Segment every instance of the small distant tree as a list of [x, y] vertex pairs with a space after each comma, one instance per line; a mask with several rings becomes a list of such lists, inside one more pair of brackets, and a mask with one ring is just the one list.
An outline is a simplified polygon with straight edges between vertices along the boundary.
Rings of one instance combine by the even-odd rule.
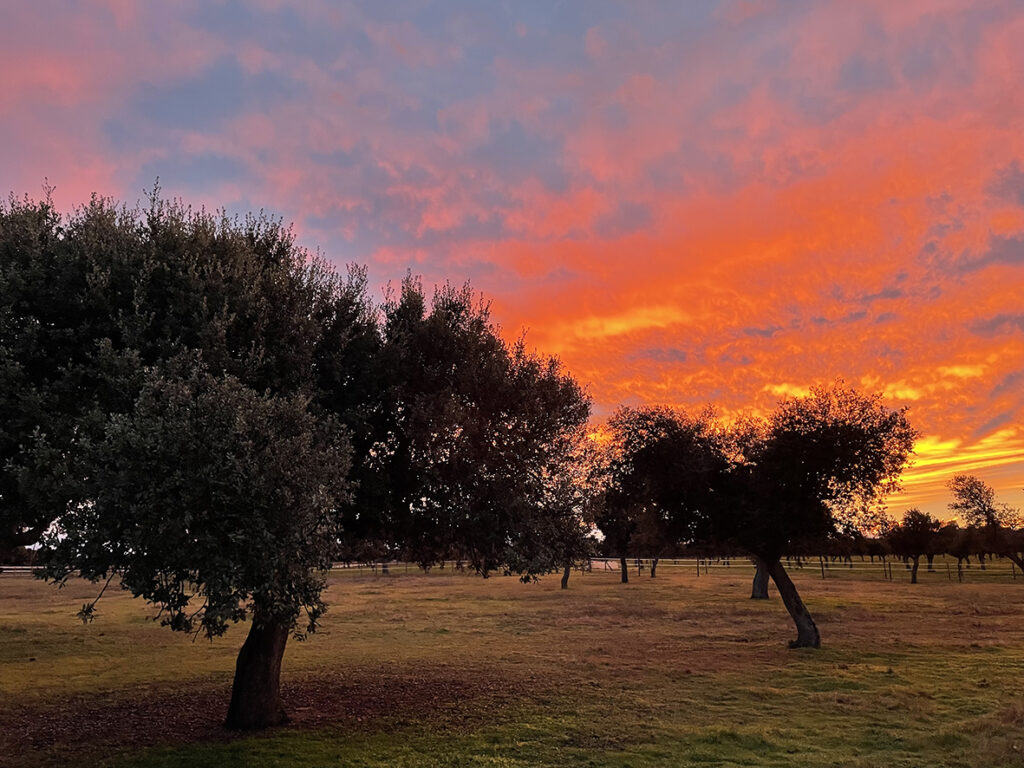
[[1020, 520], [1019, 511], [1003, 503], [996, 503], [994, 489], [978, 477], [965, 474], [958, 474], [953, 476], [947, 484], [953, 495], [953, 500], [948, 505], [951, 510], [959, 514], [967, 524], [982, 527], [1019, 527]]
[[588, 482], [592, 462], [594, 457], [592, 442], [583, 429], [579, 429], [563, 459], [554, 463], [544, 480], [545, 494], [542, 504], [545, 511], [541, 525], [549, 531], [545, 536], [553, 550], [552, 558], [562, 565], [561, 589], [567, 589], [573, 567], [587, 566], [596, 552], [598, 544], [593, 525], [589, 520], [589, 512], [593, 503], [594, 489]]
[[918, 572], [921, 556], [934, 551], [941, 522], [916, 508], [911, 508], [906, 511], [901, 522], [886, 533], [894, 554], [912, 560], [911, 579], [912, 584], [918, 583]]
[[970, 568], [970, 557], [978, 552], [979, 548], [978, 539], [978, 529], [972, 526], [962, 527], [954, 521], [948, 521], [941, 526], [938, 535], [938, 544], [942, 551], [958, 559], [958, 567], [966, 563]]
[[1021, 516], [1018, 509], [996, 501], [994, 488], [975, 476], [964, 474], [958, 474], [953, 476], [947, 484], [953, 495], [953, 500], [948, 505], [951, 510], [957, 513], [976, 531], [973, 543], [983, 567], [985, 551], [1010, 558], [1024, 572], [1024, 538], [1021, 534]]
[[608, 422], [609, 442], [603, 472], [603, 497], [596, 523], [620, 557], [623, 583], [628, 580], [626, 563], [627, 549], [633, 538], [651, 553], [678, 542], [693, 540], [697, 530], [696, 516], [709, 506], [713, 488], [709, 478], [714, 471], [724, 471], [725, 460], [718, 449], [713, 414], [708, 410], [695, 417], [669, 407], [652, 406], [641, 408], [620, 408]]

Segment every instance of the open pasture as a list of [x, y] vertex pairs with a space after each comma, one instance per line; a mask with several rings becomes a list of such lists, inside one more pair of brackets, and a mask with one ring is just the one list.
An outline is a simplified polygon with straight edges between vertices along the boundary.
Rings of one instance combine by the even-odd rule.
[[794, 628], [773, 588], [771, 601], [749, 600], [751, 567], [738, 563], [697, 575], [686, 568], [659, 567], [657, 579], [633, 575], [623, 586], [616, 571], [575, 572], [565, 592], [554, 575], [532, 585], [507, 577], [486, 579], [444, 571], [380, 574], [334, 571], [326, 597], [331, 606], [320, 632], [286, 650], [282, 686], [292, 724], [254, 737], [230, 734], [221, 728], [242, 628], [212, 642], [172, 633], [152, 622], [153, 609], [117, 591], [103, 598], [95, 622], [84, 627], [73, 615], [97, 587], [77, 581], [60, 590], [25, 575], [0, 574], [0, 766], [60, 765], [157, 766], [728, 766], [1024, 766], [1024, 705], [1018, 696], [1024, 672], [1024, 584], [1001, 580], [949, 581], [943, 569], [912, 588], [897, 564], [891, 583], [868, 571], [832, 569], [823, 580], [816, 568], [793, 569], [794, 579], [823, 633], [821, 651], [787, 649]]

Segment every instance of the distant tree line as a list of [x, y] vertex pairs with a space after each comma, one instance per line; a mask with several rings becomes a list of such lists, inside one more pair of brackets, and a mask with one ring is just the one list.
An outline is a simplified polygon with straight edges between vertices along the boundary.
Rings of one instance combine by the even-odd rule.
[[[982, 571], [995, 559], [1008, 559], [1024, 574], [1024, 524], [1019, 509], [995, 501], [994, 489], [979, 478], [964, 473], [953, 476], [947, 485], [954, 494], [948, 508], [965, 522], [942, 521], [916, 508], [907, 509], [899, 522], [882, 515], [872, 518], [870, 532], [840, 527], [822, 538], [795, 538], [785, 552], [784, 560], [801, 566], [809, 560], [822, 558], [829, 567], [836, 562], [852, 566], [855, 559], [885, 562], [891, 558], [907, 563], [911, 582], [916, 585], [923, 558], [927, 571], [934, 572], [934, 557], [945, 555], [956, 558], [960, 567], [971, 567], [972, 557]], [[619, 539], [606, 538], [595, 547], [599, 556], [619, 558], [623, 568], [632, 560], [646, 561], [652, 578], [659, 560], [685, 557], [727, 560], [748, 555], [743, 549], [721, 541], [683, 542], [659, 536], [648, 515], [641, 515], [623, 550]], [[759, 567], [754, 579], [753, 598], [767, 599], [767, 573]], [[626, 569], [622, 580], [629, 581]]]

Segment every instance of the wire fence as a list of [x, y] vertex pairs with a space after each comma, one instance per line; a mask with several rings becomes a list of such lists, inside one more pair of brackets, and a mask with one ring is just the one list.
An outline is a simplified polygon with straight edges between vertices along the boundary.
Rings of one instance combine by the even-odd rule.
[[[849, 559], [820, 556], [783, 559], [783, 563], [790, 572], [818, 575], [822, 579], [851, 577], [865, 580], [910, 581], [913, 573], [913, 563], [899, 558], [862, 558], [858, 556]], [[983, 563], [963, 561], [953, 557], [938, 555], [929, 564], [924, 556], [918, 563], [917, 580], [943, 580], [959, 582], [1024, 582], [1024, 574], [1012, 561], [1002, 558]], [[657, 558], [655, 571], [668, 569], [688, 571], [698, 577], [724, 572], [747, 571], [752, 577], [755, 567], [752, 561], [744, 557], [731, 558]], [[653, 558], [627, 558], [627, 569], [638, 575], [650, 575]], [[620, 559], [602, 558], [591, 561], [591, 569], [621, 573]]]
[[[791, 573], [817, 576], [821, 579], [851, 579], [877, 581], [911, 581], [913, 563], [897, 558], [834, 558], [821, 556], [783, 559], [783, 563]], [[983, 564], [962, 561], [953, 557], [938, 555], [930, 565], [922, 556], [917, 575], [919, 581], [945, 581], [961, 583], [1024, 582], [1024, 575], [1013, 562], [1003, 558], [991, 560]], [[631, 576], [651, 576], [652, 565], [656, 572], [667, 570], [677, 573], [690, 574], [697, 578], [721, 574], [742, 574], [753, 577], [754, 563], [745, 557], [699, 558], [633, 558], [627, 558], [627, 568]], [[334, 563], [331, 570], [336, 573], [371, 574], [382, 576], [413, 575], [426, 573], [457, 574], [474, 572], [466, 563], [459, 561], [443, 561], [426, 570], [417, 564], [403, 561]], [[594, 558], [588, 562], [576, 565], [573, 570], [621, 575], [621, 564], [618, 558]], [[32, 574], [40, 570], [40, 566], [22, 565], [0, 565], [0, 575]]]
[[[783, 562], [789, 572], [826, 579], [851, 579], [875, 581], [911, 581], [912, 563], [890, 557], [835, 559], [823, 557], [784, 558]], [[999, 558], [984, 563], [959, 561], [954, 557], [936, 555], [930, 565], [924, 556], [920, 559], [917, 576], [919, 581], [947, 581], [961, 583], [1024, 582], [1024, 574], [1009, 559]], [[627, 567], [631, 576], [650, 576], [652, 563], [656, 562], [655, 573], [666, 570], [676, 573], [691, 574], [696, 578], [725, 574], [743, 574], [752, 578], [755, 565], [747, 557], [713, 558], [627, 558]], [[359, 573], [371, 572], [380, 575], [421, 574], [425, 572], [418, 564], [401, 561], [371, 563], [339, 563], [334, 566], [333, 571]], [[574, 572], [621, 574], [620, 560], [616, 558], [594, 558], [573, 568]], [[445, 561], [430, 567], [429, 572], [437, 574], [471, 573], [472, 569], [460, 561]]]

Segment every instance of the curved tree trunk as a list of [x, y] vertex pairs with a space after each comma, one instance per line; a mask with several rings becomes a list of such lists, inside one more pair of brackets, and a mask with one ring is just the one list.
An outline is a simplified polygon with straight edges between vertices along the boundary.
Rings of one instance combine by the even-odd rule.
[[561, 580], [561, 589], [567, 589], [571, 571], [571, 563], [565, 563], [563, 574]]
[[1019, 553], [1012, 551], [1007, 551], [1003, 554], [1014, 563], [1024, 574], [1024, 559]]
[[650, 573], [650, 577], [655, 579], [656, 574], [656, 570], [659, 558], [653, 558], [651, 562]]
[[225, 724], [228, 729], [243, 730], [257, 730], [284, 723], [288, 720], [280, 698], [280, 675], [282, 659], [290, 630], [288, 625], [278, 620], [261, 621], [255, 617], [248, 635], [238, 655], [230, 703]]
[[769, 599], [768, 588], [769, 575], [764, 561], [760, 557], [755, 557], [754, 561], [756, 568], [753, 580], [752, 588], [751, 599]]
[[628, 565], [626, 556], [622, 555], [620, 558], [621, 580], [621, 583], [628, 583], [629, 579], [628, 574]]
[[791, 648], [805, 647], [820, 648], [820, 634], [812, 618], [800, 597], [794, 585], [778, 558], [766, 563], [768, 572], [777, 587], [779, 594], [796, 626], [798, 633], [797, 638], [789, 643]]
[[920, 557], [919, 555], [914, 555], [912, 559], [911, 580], [911, 584], [918, 584], [918, 573]]

